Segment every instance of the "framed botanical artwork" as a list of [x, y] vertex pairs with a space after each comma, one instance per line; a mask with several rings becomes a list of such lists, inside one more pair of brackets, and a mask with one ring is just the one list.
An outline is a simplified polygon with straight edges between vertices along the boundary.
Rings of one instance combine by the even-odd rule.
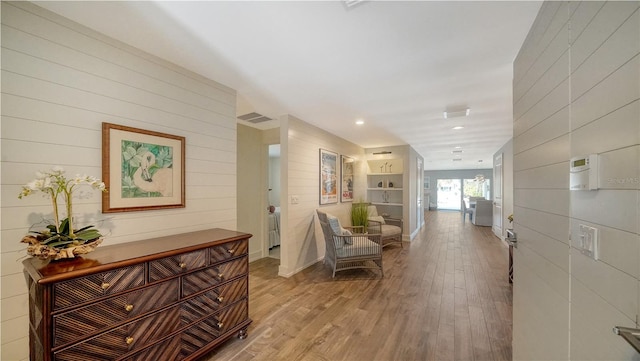
[[424, 179], [424, 188], [425, 190], [429, 190], [430, 188], [430, 178], [429, 176], [425, 176]]
[[341, 202], [353, 202], [353, 193], [354, 171], [354, 159], [350, 157], [346, 156], [341, 156]]
[[320, 170], [319, 185], [320, 190], [319, 195], [321, 205], [326, 204], [338, 203], [337, 188], [337, 160], [338, 154], [324, 149], [320, 149]]
[[102, 122], [102, 177], [109, 192], [103, 193], [102, 213], [135, 211], [185, 207], [185, 137], [178, 136]]

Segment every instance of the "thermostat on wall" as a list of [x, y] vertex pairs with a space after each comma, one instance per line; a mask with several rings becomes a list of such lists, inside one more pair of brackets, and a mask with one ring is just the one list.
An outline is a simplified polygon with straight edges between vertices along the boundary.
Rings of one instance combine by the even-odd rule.
[[587, 156], [575, 157], [570, 160], [570, 190], [598, 190], [598, 154], [591, 154]]

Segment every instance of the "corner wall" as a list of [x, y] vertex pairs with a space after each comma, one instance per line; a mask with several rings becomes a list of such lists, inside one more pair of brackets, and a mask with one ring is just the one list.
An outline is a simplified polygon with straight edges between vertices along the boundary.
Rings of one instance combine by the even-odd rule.
[[[354, 200], [364, 199], [366, 187], [366, 165], [364, 161], [364, 149], [356, 145], [290, 115], [280, 117], [281, 129], [281, 260], [279, 275], [288, 277], [317, 262], [324, 257], [324, 242], [321, 231], [314, 221], [315, 210], [319, 208], [338, 217], [342, 224], [350, 225], [351, 202], [341, 203], [338, 195], [338, 204], [319, 205], [319, 149], [321, 148], [354, 158], [356, 162], [354, 169]], [[299, 200], [298, 204], [292, 204], [290, 198], [295, 195]]]
[[[518, 360], [546, 359], [561, 360], [638, 360], [638, 353], [620, 337], [611, 333], [614, 326], [636, 327], [640, 306], [639, 296], [640, 284], [640, 67], [640, 2], [586, 2], [545, 2], [514, 64], [514, 225], [519, 245], [514, 256], [513, 359]], [[598, 191], [569, 191], [569, 160], [574, 156], [599, 154]], [[579, 226], [584, 224], [598, 229], [600, 259], [595, 260], [583, 254], [579, 246]]]
[[43, 218], [51, 218], [52, 210], [48, 200], [37, 195], [18, 200], [17, 196], [22, 185], [33, 179], [35, 171], [61, 164], [72, 177], [77, 173], [101, 177], [101, 122], [108, 122], [178, 135], [186, 137], [186, 208], [153, 211], [101, 214], [101, 196], [94, 193], [90, 199], [75, 199], [74, 212], [80, 223], [95, 222], [106, 236], [103, 246], [214, 227], [236, 229], [236, 130], [235, 111], [236, 95], [234, 90], [107, 37], [29, 3], [3, 1], [1, 5], [2, 29], [2, 118], [0, 128], [2, 189], [0, 226], [1, 280], [1, 360], [28, 360], [28, 313], [26, 287], [20, 261], [25, 255], [25, 246], [18, 242], [32, 224]]

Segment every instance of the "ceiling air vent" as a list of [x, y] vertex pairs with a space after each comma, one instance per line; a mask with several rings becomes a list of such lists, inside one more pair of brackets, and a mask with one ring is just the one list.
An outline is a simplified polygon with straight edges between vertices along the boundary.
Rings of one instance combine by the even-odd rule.
[[267, 117], [261, 114], [254, 112], [252, 112], [247, 114], [239, 116], [237, 118], [254, 124], [272, 120], [272, 118]]

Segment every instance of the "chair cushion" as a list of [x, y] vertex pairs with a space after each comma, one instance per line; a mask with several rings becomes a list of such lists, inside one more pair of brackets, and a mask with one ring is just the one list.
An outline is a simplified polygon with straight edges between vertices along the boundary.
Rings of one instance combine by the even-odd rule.
[[385, 223], [384, 217], [382, 216], [369, 216], [368, 219], [371, 220], [379, 222], [384, 225]]
[[330, 214], [326, 213], [329, 225], [330, 225], [334, 233], [338, 235], [351, 235], [351, 232], [347, 230], [342, 227], [338, 218]]
[[392, 236], [400, 235], [402, 233], [401, 228], [397, 226], [384, 224], [381, 227], [382, 238], [386, 238]]
[[370, 255], [375, 254], [379, 252], [380, 245], [377, 243], [367, 239], [359, 241], [356, 245], [346, 245], [337, 251], [337, 256], [340, 258], [357, 256]]
[[378, 214], [376, 206], [368, 206], [367, 209], [367, 214], [368, 218], [374, 217], [378, 216]]

